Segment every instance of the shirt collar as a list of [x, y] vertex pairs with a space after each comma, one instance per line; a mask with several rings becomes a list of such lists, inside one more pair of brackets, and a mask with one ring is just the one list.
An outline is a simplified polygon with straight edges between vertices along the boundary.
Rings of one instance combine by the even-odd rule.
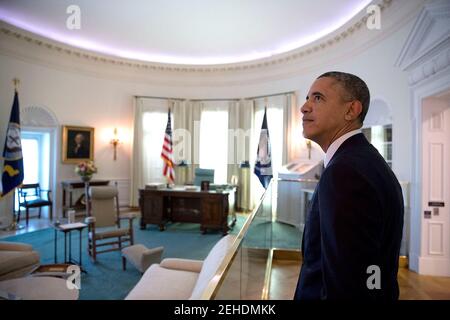
[[335, 153], [342, 144], [345, 141], [349, 138], [353, 136], [362, 132], [362, 130], [361, 129], [357, 129], [346, 133], [334, 141], [332, 143], [327, 150], [327, 151], [324, 158], [324, 167], [326, 168], [328, 164], [334, 155]]

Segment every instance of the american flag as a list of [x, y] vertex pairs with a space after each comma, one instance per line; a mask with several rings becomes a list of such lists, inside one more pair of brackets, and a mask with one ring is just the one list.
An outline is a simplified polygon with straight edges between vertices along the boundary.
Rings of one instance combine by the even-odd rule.
[[171, 117], [171, 113], [169, 108], [167, 125], [166, 127], [164, 139], [161, 154], [161, 156], [164, 162], [163, 175], [166, 176], [169, 183], [173, 183], [175, 174], [174, 175], [173, 160], [173, 149], [172, 140]]

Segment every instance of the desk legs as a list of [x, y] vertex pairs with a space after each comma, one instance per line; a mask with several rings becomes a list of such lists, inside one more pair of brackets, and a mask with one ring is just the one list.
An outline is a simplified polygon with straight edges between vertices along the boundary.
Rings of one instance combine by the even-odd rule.
[[55, 228], [54, 231], [54, 262], [56, 265], [57, 261], [57, 232], [58, 232]]
[[82, 230], [79, 230], [79, 259], [80, 269], [83, 270], [82, 267]]
[[72, 261], [72, 249], [71, 251], [72, 245], [71, 236], [72, 232], [69, 232], [69, 261]]
[[[64, 232], [64, 263], [75, 264], [79, 266], [82, 272], [87, 273], [83, 268], [82, 265], [82, 229], [79, 230], [79, 261], [75, 261], [72, 257], [72, 242], [71, 231], [62, 232]], [[57, 254], [58, 248], [57, 244], [58, 240], [58, 231], [56, 228], [54, 231], [54, 263], [57, 264], [58, 262]], [[69, 237], [69, 241], [67, 241], [67, 237]]]
[[66, 263], [68, 262], [67, 255], [67, 232], [64, 232], [64, 262]]

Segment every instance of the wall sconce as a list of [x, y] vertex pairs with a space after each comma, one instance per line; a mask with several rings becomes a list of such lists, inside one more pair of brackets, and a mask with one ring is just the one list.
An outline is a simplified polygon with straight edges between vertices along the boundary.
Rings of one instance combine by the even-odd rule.
[[114, 128], [114, 134], [113, 139], [111, 139], [110, 143], [113, 145], [114, 153], [113, 159], [114, 161], [117, 160], [117, 147], [120, 142], [118, 135], [117, 128]]

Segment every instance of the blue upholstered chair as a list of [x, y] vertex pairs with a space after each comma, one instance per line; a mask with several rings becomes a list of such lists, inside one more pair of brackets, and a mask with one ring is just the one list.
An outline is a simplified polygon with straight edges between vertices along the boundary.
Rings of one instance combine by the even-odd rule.
[[194, 185], [199, 186], [200, 186], [202, 181], [209, 181], [211, 185], [212, 184], [214, 183], [214, 169], [209, 169], [195, 168], [195, 174]]

